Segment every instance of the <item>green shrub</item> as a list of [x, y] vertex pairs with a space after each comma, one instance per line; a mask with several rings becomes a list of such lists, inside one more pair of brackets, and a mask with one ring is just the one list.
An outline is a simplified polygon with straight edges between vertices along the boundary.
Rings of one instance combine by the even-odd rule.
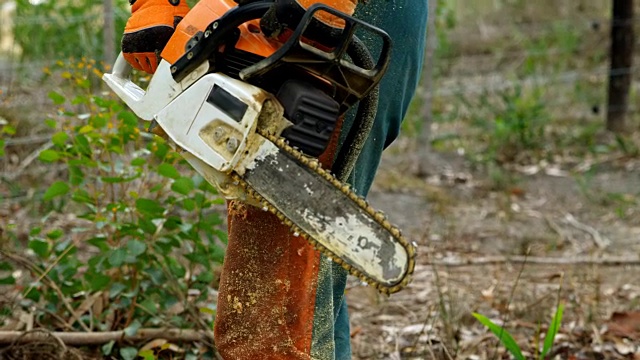
[[482, 161], [493, 161], [499, 163], [520, 161], [524, 158], [536, 160], [544, 157], [548, 148], [548, 141], [545, 137], [545, 127], [549, 125], [551, 118], [545, 106], [539, 90], [525, 91], [519, 85], [514, 88], [502, 91], [496, 94], [484, 94], [476, 101], [460, 98], [466, 109], [471, 115], [470, 119], [471, 125], [480, 131], [479, 137], [484, 148], [477, 152], [478, 159]]
[[[134, 332], [139, 326], [154, 326], [210, 328], [215, 306], [211, 301], [211, 291], [216, 285], [215, 267], [223, 261], [226, 234], [222, 228], [223, 199], [217, 196], [215, 189], [189, 168], [177, 153], [171, 150], [165, 141], [140, 130], [140, 121], [113, 96], [96, 96], [93, 87], [100, 72], [95, 69], [95, 61], [75, 63], [60, 74], [54, 70], [51, 76], [61, 76], [66, 84], [65, 90], [49, 92], [49, 96], [56, 108], [56, 114], [45, 120], [55, 133], [51, 137], [52, 146], [39, 154], [40, 162], [59, 172], [47, 185], [40, 185], [33, 215], [40, 218], [39, 225], [33, 227], [25, 238], [16, 233], [15, 226], [7, 226], [5, 232], [0, 232], [0, 285], [22, 289], [22, 307], [35, 309], [39, 324], [51, 329], [77, 329], [91, 327], [101, 330], [128, 329]], [[93, 297], [105, 299], [100, 311], [78, 310]], [[60, 320], [73, 319], [64, 327]], [[16, 275], [19, 267], [26, 275]]]

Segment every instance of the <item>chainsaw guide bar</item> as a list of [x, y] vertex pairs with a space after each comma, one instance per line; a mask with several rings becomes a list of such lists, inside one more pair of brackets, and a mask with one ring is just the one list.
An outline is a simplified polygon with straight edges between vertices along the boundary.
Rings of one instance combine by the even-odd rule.
[[[264, 137], [279, 150], [268, 155], [253, 169], [247, 171], [243, 177], [233, 173], [234, 181], [263, 206], [263, 209], [276, 215], [285, 225], [289, 226], [292, 233], [300, 235], [327, 257], [339, 264], [351, 274], [385, 294], [391, 294], [400, 291], [409, 283], [415, 266], [416, 248], [402, 234], [400, 230], [389, 222], [383, 213], [376, 210], [364, 199], [351, 190], [350, 186], [342, 183], [322, 167], [316, 159], [309, 158], [287, 144], [286, 140], [258, 130], [259, 134]], [[288, 203], [298, 200], [301, 192], [305, 192], [310, 201], [317, 206], [312, 210], [308, 208], [292, 212], [288, 217], [277, 207], [287, 207]], [[371, 263], [366, 268], [354, 265], [358, 261], [348, 262], [349, 258], [355, 256], [365, 256], [366, 250], [370, 250]], [[302, 179], [305, 184], [301, 189], [283, 184], [288, 174], [293, 175], [298, 183]], [[346, 240], [335, 235], [343, 228], [345, 233], [359, 233], [357, 240], [352, 234]], [[387, 238], [385, 243], [377, 245], [374, 240], [367, 237], [368, 233], [378, 240]], [[357, 229], [357, 223], [365, 224], [361, 229]], [[262, 194], [278, 194], [266, 198]], [[332, 204], [326, 204], [326, 199], [332, 199]], [[296, 168], [291, 171], [284, 171], [285, 168]], [[379, 273], [372, 272], [376, 267]], [[385, 264], [381, 259], [389, 260]], [[317, 229], [328, 229], [324, 232]], [[323, 238], [324, 242], [316, 240]]]

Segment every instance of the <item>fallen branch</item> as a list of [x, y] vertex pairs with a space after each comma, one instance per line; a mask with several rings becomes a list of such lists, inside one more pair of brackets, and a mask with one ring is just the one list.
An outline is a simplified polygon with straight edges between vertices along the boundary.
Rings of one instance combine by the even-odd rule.
[[0, 331], [0, 344], [15, 344], [26, 343], [39, 340], [44, 336], [53, 336], [65, 345], [76, 346], [100, 345], [115, 341], [141, 342], [161, 338], [171, 342], [188, 342], [205, 341], [212, 342], [213, 336], [210, 332], [199, 331], [186, 329], [140, 329], [134, 334], [128, 335], [123, 331], [93, 332], [31, 332], [27, 333], [18, 331]]
[[40, 143], [50, 140], [53, 134], [46, 134], [44, 135], [36, 135], [25, 137], [16, 138], [12, 138], [6, 139], [5, 145], [8, 147], [11, 146], [28, 145]]
[[426, 264], [429, 265], [455, 267], [493, 265], [512, 263], [525, 263], [533, 265], [590, 265], [611, 266], [640, 265], [640, 258], [634, 257], [602, 257], [598, 258], [590, 257], [575, 257], [569, 258], [547, 257], [504, 256], [489, 256], [484, 257], [465, 259], [456, 258], [450, 259], [441, 259], [430, 261]]
[[19, 177], [27, 168], [31, 163], [37, 159], [42, 151], [49, 149], [54, 146], [53, 142], [48, 141], [34, 151], [25, 158], [21, 163], [18, 168], [10, 173], [5, 175], [8, 180], [12, 181]]
[[590, 234], [598, 248], [603, 249], [610, 245], [611, 241], [601, 236], [599, 232], [594, 228], [588, 225], [581, 223], [571, 214], [567, 213], [565, 216], [565, 221], [576, 228]]

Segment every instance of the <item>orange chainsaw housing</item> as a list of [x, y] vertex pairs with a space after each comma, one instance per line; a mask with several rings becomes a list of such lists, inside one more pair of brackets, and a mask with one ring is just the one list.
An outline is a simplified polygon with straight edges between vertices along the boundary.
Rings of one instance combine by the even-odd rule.
[[[197, 33], [205, 30], [208, 25], [217, 19], [221, 18], [229, 10], [238, 5], [232, 0], [200, 0], [190, 11], [179, 24], [174, 34], [164, 49], [161, 55], [163, 59], [172, 64], [185, 54], [188, 41]], [[268, 57], [276, 51], [279, 45], [275, 42], [270, 41], [261, 33], [259, 20], [252, 20], [239, 26], [240, 32], [240, 37], [235, 47], [240, 50], [266, 57]]]

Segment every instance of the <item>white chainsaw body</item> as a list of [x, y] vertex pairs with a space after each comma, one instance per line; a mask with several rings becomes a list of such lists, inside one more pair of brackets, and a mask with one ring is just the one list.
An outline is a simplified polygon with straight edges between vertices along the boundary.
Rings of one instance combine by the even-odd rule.
[[[233, 172], [243, 174], [245, 169], [252, 164], [253, 160], [277, 149], [262, 137], [256, 134], [256, 126], [265, 100], [273, 98], [270, 94], [259, 88], [220, 73], [207, 73], [208, 65], [204, 64], [179, 83], [175, 82], [170, 72], [170, 64], [163, 60], [152, 78], [146, 91], [130, 80], [129, 75], [130, 67], [121, 55], [116, 62], [113, 73], [104, 75], [103, 79], [114, 92], [128, 105], [135, 114], [144, 120], [150, 121], [154, 120], [162, 129], [172, 144], [180, 151], [182, 156], [207, 180], [217, 187], [226, 198], [248, 200], [245, 193], [231, 183], [229, 175]], [[269, 121], [277, 121], [283, 117], [280, 111]]]

